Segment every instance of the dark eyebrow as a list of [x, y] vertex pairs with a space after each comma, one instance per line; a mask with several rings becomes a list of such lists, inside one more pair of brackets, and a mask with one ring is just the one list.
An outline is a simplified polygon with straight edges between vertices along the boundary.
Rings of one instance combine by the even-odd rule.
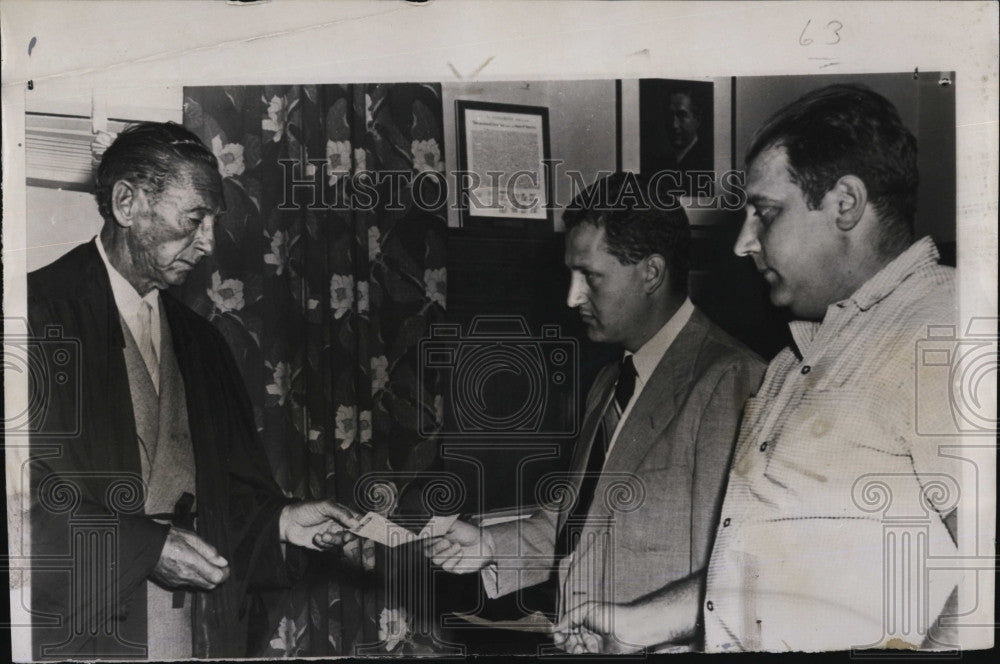
[[600, 271], [585, 263], [576, 263], [574, 264], [568, 264], [567, 267], [568, 269], [597, 275], [602, 273]]
[[762, 195], [748, 195], [747, 202], [757, 207], [762, 204], [767, 205], [773, 205], [777, 203], [777, 201], [769, 197]]

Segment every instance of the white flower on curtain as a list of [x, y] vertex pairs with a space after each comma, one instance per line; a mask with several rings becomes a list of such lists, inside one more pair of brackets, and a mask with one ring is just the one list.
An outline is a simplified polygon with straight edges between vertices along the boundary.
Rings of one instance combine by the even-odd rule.
[[[274, 265], [276, 269], [275, 273], [280, 276], [283, 272], [287, 261], [286, 234], [278, 229], [270, 239], [271, 252], [264, 255], [264, 263], [270, 265]], [[265, 230], [265, 238], [267, 234]]]
[[428, 269], [424, 271], [425, 295], [428, 300], [439, 305], [444, 309], [446, 302], [446, 268], [439, 268], [437, 269]]
[[270, 641], [270, 647], [282, 653], [284, 657], [289, 657], [296, 656], [300, 654], [299, 644], [307, 626], [305, 621], [297, 621], [287, 616], [283, 616], [281, 619], [275, 635]]
[[328, 170], [329, 185], [334, 185], [340, 177], [344, 176], [349, 174], [351, 169], [351, 145], [349, 141], [336, 141], [328, 140], [326, 146], [326, 154]]
[[411, 149], [414, 170], [418, 172], [433, 171], [444, 171], [444, 164], [441, 158], [441, 152], [436, 140], [432, 138], [425, 140], [416, 140], [412, 142]]
[[241, 175], [245, 171], [244, 154], [244, 149], [243, 145], [236, 143], [229, 143], [223, 145], [220, 135], [217, 135], [212, 138], [212, 152], [216, 156], [218, 163], [218, 170], [223, 177], [235, 177]]
[[407, 638], [410, 632], [409, 619], [407, 612], [402, 608], [387, 608], [382, 609], [379, 619], [379, 640], [384, 643], [386, 651], [392, 651], [403, 641]]
[[352, 405], [340, 405], [337, 410], [335, 428], [335, 437], [339, 444], [341, 450], [347, 449], [352, 445], [356, 437], [357, 431], [356, 408]]
[[270, 101], [262, 98], [268, 105], [267, 113], [268, 117], [262, 120], [262, 130], [274, 132], [272, 139], [273, 142], [278, 142], [282, 139], [289, 115], [299, 101], [296, 99], [289, 104], [284, 97], [278, 96], [273, 96]]
[[235, 279], [222, 280], [218, 271], [212, 274], [211, 286], [205, 291], [218, 311], [223, 313], [242, 310], [245, 305], [242, 281]]
[[279, 405], [284, 405], [291, 388], [291, 375], [289, 363], [280, 361], [275, 366], [269, 362], [265, 362], [265, 366], [272, 370], [272, 380], [266, 387], [266, 391], [269, 395], [276, 396], [278, 401]]
[[340, 319], [350, 310], [354, 303], [355, 296], [354, 289], [354, 279], [352, 275], [342, 275], [334, 274], [331, 278], [330, 294], [331, 293], [330, 305], [333, 310], [335, 319]]
[[368, 229], [368, 248], [369, 262], [375, 262], [381, 253], [381, 243], [380, 245], [381, 236], [379, 228], [373, 226]]

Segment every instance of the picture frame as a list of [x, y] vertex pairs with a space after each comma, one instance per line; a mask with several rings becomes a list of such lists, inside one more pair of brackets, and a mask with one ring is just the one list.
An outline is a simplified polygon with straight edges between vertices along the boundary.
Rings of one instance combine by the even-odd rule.
[[544, 107], [456, 99], [456, 121], [458, 165], [455, 181], [457, 186], [461, 225], [465, 227], [507, 227], [530, 231], [553, 231], [553, 187], [550, 163], [549, 110]]
[[649, 178], [659, 171], [677, 171], [677, 180], [686, 196], [711, 197], [716, 176], [715, 159], [716, 138], [714, 134], [714, 83], [709, 81], [663, 79], [648, 78], [639, 80], [640, 135], [641, 139], [640, 168]]

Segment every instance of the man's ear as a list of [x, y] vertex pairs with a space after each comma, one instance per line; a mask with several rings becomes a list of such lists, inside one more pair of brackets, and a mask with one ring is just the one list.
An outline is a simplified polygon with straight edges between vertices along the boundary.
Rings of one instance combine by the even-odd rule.
[[864, 183], [859, 177], [852, 175], [845, 175], [840, 178], [828, 194], [831, 198], [830, 203], [835, 206], [836, 224], [841, 231], [850, 231], [861, 221], [868, 203], [867, 189]]
[[140, 190], [136, 185], [126, 180], [117, 180], [113, 186], [111, 197], [112, 212], [117, 224], [123, 227], [131, 227], [140, 209]]
[[667, 270], [666, 261], [662, 255], [658, 254], [652, 254], [644, 259], [645, 267], [643, 277], [644, 290], [648, 293], [652, 293], [662, 286], [663, 287], [667, 286], [668, 275]]

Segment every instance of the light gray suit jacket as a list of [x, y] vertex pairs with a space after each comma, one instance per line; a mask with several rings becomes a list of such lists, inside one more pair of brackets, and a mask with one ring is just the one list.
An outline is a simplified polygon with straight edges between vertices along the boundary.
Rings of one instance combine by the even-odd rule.
[[[759, 387], [765, 367], [763, 360], [712, 322], [697, 308], [663, 356], [621, 427], [596, 486], [595, 495], [574, 551], [560, 562], [561, 614], [588, 600], [616, 602], [629, 601], [705, 567], [711, 548], [711, 540], [744, 402]], [[488, 595], [494, 597], [546, 581], [553, 567], [556, 535], [565, 526], [602, 416], [613, 394], [619, 366], [615, 362], [601, 369], [589, 393], [584, 419], [568, 473], [544, 478], [542, 484], [563, 484], [573, 488], [523, 520], [488, 527], [495, 544], [496, 569], [484, 570], [483, 579]], [[540, 487], [543, 502], [548, 489]]]

